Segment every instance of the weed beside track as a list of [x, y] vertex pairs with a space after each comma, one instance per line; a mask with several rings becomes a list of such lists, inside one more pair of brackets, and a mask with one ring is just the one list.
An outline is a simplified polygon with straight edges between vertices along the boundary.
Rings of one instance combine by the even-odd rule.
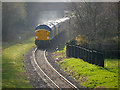
[[66, 49], [64, 48], [60, 50], [57, 50], [57, 51], [53, 53], [53, 57], [55, 60], [59, 65], [59, 67], [63, 69], [68, 75], [72, 77], [83, 86], [89, 88], [118, 88], [118, 60], [116, 59], [105, 59], [104, 64], [105, 62], [105, 68], [90, 64], [86, 62], [81, 59], [71, 58], [61, 57], [62, 53], [64, 53], [65, 55]]

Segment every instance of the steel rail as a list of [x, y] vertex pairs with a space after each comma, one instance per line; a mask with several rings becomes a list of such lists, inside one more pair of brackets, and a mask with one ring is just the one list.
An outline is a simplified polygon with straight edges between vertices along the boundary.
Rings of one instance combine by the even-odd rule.
[[[37, 48], [35, 48], [35, 50], [33, 52], [33, 59], [36, 65], [46, 78], [52, 85], [60, 90], [62, 89], [48, 76], [42, 69], [41, 69], [36, 60], [35, 55], [35, 54], [37, 50]], [[46, 50], [44, 50], [44, 57], [49, 66], [50, 66], [61, 79], [65, 81], [63, 82], [65, 82], [73, 88], [78, 89], [76, 90], [80, 90], [78, 88], [69, 81], [64, 77], [54, 68], [53, 67], [48, 61], [45, 53], [46, 53]], [[37, 71], [36, 67], [34, 67], [36, 71]], [[40, 75], [38, 72], [37, 73]]]
[[[35, 54], [37, 50], [37, 47], [33, 52], [33, 58], [35, 63], [39, 69], [44, 75], [47, 79], [52, 85], [60, 90], [62, 89], [52, 80], [48, 77], [40, 67], [36, 61], [35, 56]], [[37, 70], [36, 67], [35, 68], [34, 66], [35, 70]], [[38, 72], [38, 74], [39, 74], [39, 73]]]
[[69, 81], [64, 77], [54, 68], [53, 67], [48, 61], [45, 54], [46, 50], [44, 50], [44, 55], [45, 59], [48, 64], [57, 74], [58, 75], [59, 75], [61, 79], [62, 79], [73, 88], [78, 89], [76, 90], [80, 90], [78, 88]]

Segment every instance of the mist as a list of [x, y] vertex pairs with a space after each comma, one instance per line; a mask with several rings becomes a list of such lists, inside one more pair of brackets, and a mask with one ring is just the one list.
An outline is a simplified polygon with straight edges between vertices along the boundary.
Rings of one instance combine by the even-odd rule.
[[41, 11], [39, 14], [39, 16], [37, 22], [38, 23], [43, 23], [49, 21], [55, 20], [59, 18], [62, 18], [64, 15], [64, 11]]
[[30, 37], [30, 36], [34, 36], [34, 30], [36, 26], [36, 25], [41, 24], [48, 21], [53, 20], [57, 20], [55, 19], [62, 18], [64, 16], [64, 12], [65, 10], [69, 10], [69, 3], [61, 3], [55, 2], [57, 3], [52, 2], [54, 3], [46, 2], [48, 3], [38, 2], [18, 2], [20, 3], [16, 2], [4, 2], [2, 6], [3, 10], [2, 17], [3, 15], [2, 20], [2, 24], [3, 22], [2, 29], [2, 38], [3, 42], [17, 41], [19, 36], [23, 38], [21, 39], [26, 39]]

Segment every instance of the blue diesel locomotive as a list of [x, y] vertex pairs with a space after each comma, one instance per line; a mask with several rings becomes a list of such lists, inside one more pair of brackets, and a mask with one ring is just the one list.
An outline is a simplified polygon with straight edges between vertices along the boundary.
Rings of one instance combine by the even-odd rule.
[[48, 47], [50, 45], [50, 41], [56, 36], [63, 31], [66, 30], [66, 26], [67, 27], [69, 23], [69, 19], [67, 16], [66, 18], [62, 18], [54, 21], [49, 21], [45, 23], [41, 24], [38, 25], [35, 29], [35, 43], [38, 48], [44, 47]]

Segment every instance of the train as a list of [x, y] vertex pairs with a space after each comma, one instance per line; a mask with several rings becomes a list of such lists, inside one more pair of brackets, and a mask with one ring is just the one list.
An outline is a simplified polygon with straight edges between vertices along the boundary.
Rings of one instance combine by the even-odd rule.
[[35, 45], [39, 48], [44, 48], [42, 47], [46, 48], [49, 47], [53, 38], [55, 38], [55, 36], [59, 35], [59, 34], [65, 30], [66, 30], [70, 23], [70, 18], [68, 17], [63, 17], [65, 18], [61, 18], [53, 21], [49, 21], [42, 24], [37, 25], [35, 29]]

